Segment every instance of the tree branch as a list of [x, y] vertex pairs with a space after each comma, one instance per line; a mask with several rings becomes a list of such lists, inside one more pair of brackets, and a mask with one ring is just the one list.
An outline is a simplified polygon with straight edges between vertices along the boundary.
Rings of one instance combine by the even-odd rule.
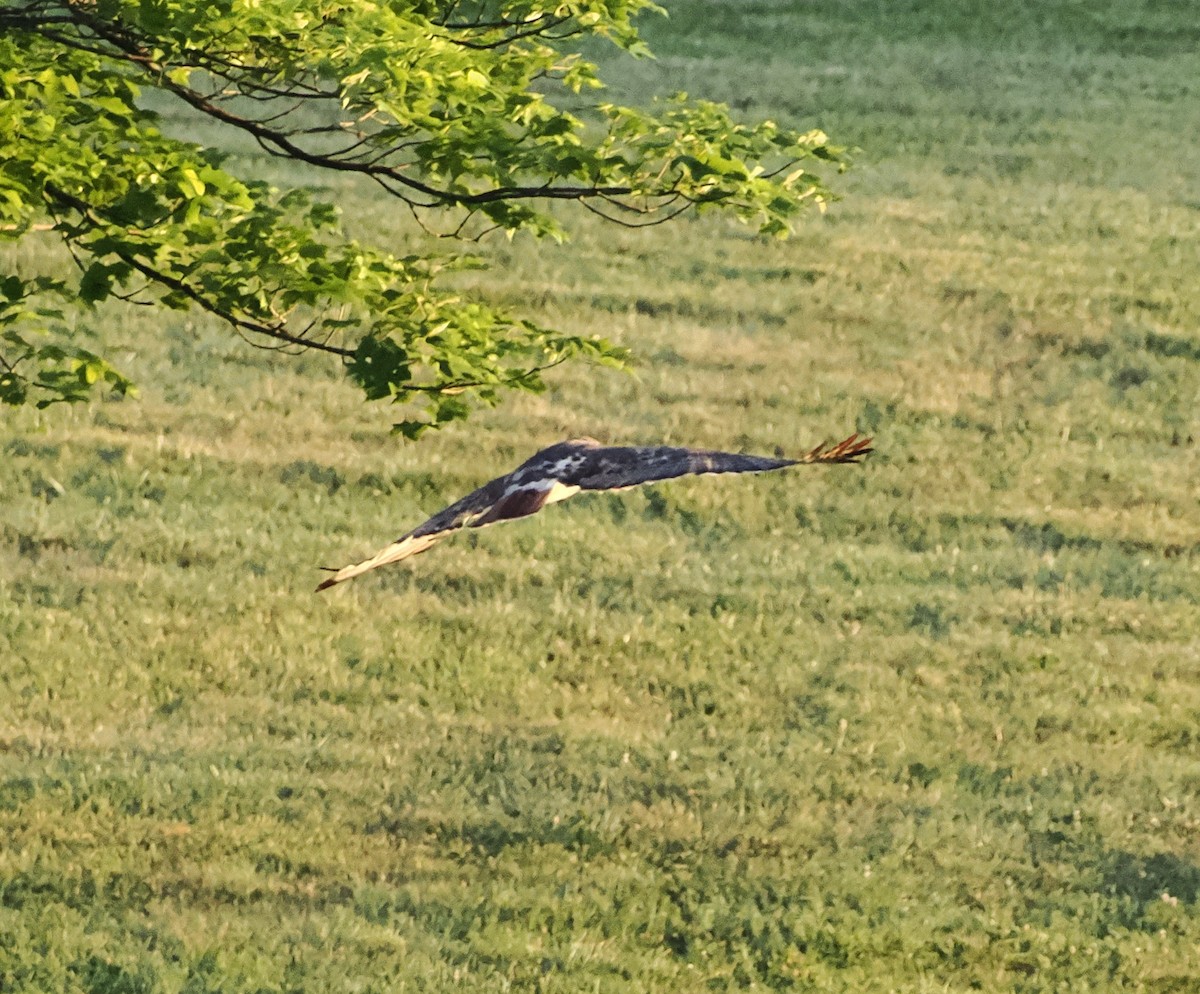
[[[283, 324], [271, 325], [238, 316], [230, 310], [221, 307], [181, 278], [156, 268], [132, 253], [114, 250], [113, 254], [151, 281], [183, 295], [206, 311], [227, 322], [236, 329], [267, 337], [286, 343], [314, 349], [347, 358], [354, 357], [354, 350], [295, 335], [287, 331]], [[47, 182], [44, 188], [47, 195], [60, 205], [69, 207], [97, 226], [111, 225], [93, 205]]]
[[[336, 153], [316, 153], [296, 144], [287, 132], [267, 127], [263, 121], [236, 114], [197, 92], [170, 79], [168, 66], [159, 62], [143, 47], [125, 33], [73, 7], [76, 25], [85, 27], [114, 48], [119, 56], [154, 77], [155, 84], [172, 93], [203, 114], [250, 134], [270, 154], [293, 159], [321, 168], [384, 179], [445, 205], [469, 207], [510, 200], [533, 199], [581, 200], [588, 198], [622, 196], [634, 192], [629, 186], [532, 186], [497, 187], [476, 193], [460, 193], [444, 189], [416, 180], [397, 167], [370, 161], [335, 158]], [[393, 195], [408, 199], [408, 195], [400, 190], [387, 187]], [[95, 54], [103, 54], [92, 48], [85, 48]], [[78, 47], [85, 47], [81, 39], [77, 41]]]

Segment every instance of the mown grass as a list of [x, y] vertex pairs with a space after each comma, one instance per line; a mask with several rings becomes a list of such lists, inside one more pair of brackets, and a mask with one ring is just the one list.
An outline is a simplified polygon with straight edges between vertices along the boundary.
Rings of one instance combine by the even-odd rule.
[[[1200, 821], [1197, 470], [1200, 257], [1194, 23], [1176, 4], [688, 4], [648, 30], [660, 60], [620, 66], [621, 100], [683, 88], [795, 123], [816, 123], [863, 149], [841, 204], [780, 245], [711, 219], [634, 233], [573, 216], [571, 245], [496, 244], [481, 289], [554, 323], [618, 337], [642, 357], [635, 377], [584, 369], [562, 372], [546, 396], [521, 399], [413, 447], [388, 436], [391, 411], [362, 405], [335, 368], [251, 350], [197, 317], [111, 311], [98, 319], [144, 387], [141, 400], [6, 415], [0, 465], [0, 990], [30, 992], [397, 990], [1193, 991], [1199, 984]], [[863, 467], [686, 482], [573, 502], [530, 521], [465, 537], [317, 599], [313, 566], [361, 555], [541, 445], [568, 435], [791, 451], [854, 428], [877, 434], [879, 452]], [[362, 189], [338, 190], [355, 232], [386, 241], [409, 238]]]

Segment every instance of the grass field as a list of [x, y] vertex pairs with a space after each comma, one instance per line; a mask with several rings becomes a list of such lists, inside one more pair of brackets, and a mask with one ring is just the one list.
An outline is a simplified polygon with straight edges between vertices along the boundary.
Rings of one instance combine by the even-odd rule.
[[[548, 395], [520, 399], [412, 446], [388, 435], [393, 411], [364, 404], [337, 368], [254, 351], [198, 316], [106, 310], [104, 337], [144, 387], [139, 400], [3, 414], [0, 462], [0, 992], [163, 992], [484, 991], [1190, 992], [1200, 990], [1200, 162], [1196, 8], [1171, 2], [688, 2], [646, 29], [659, 60], [618, 66], [616, 97], [629, 102], [684, 89], [862, 147], [839, 204], [786, 243], [766, 243], [734, 224], [702, 219], [634, 233], [571, 215], [572, 244], [494, 243], [480, 289], [559, 326], [614, 336], [642, 358], [634, 376], [581, 367], [555, 374]], [[878, 451], [865, 465], [691, 481], [577, 500], [525, 522], [461, 537], [420, 558], [315, 598], [316, 565], [353, 561], [542, 445], [567, 436], [793, 452], [856, 429], [876, 435]], [[362, 188], [336, 189], [353, 231], [392, 244], [404, 239]], [[5, 262], [19, 267], [47, 248], [28, 244]]]

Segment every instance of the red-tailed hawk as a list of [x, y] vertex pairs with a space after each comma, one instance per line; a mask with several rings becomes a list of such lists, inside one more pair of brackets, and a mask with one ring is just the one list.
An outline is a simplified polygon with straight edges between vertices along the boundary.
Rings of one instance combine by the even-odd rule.
[[854, 463], [871, 451], [871, 438], [861, 438], [856, 434], [829, 448], [823, 443], [797, 459], [775, 458], [696, 449], [656, 446], [642, 447], [609, 447], [589, 438], [564, 441], [542, 450], [507, 475], [491, 481], [434, 516], [367, 560], [338, 569], [315, 589], [323, 590], [380, 566], [398, 562], [427, 550], [444, 536], [463, 527], [478, 527], [530, 515], [548, 504], [561, 501], [581, 491], [620, 490], [646, 483], [695, 474], [764, 472], [801, 464]]

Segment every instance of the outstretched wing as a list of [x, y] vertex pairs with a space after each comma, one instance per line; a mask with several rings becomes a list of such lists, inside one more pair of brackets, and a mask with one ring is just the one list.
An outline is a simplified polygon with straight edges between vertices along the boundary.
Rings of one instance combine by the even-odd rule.
[[645, 447], [612, 447], [599, 450], [573, 480], [583, 490], [619, 490], [647, 483], [689, 475], [716, 473], [737, 473], [769, 471], [794, 464], [797, 460], [752, 456], [715, 451], [659, 446]]
[[869, 438], [863, 440], [856, 434], [829, 448], [823, 443], [797, 459], [777, 458], [731, 453], [720, 451], [670, 447], [612, 447], [596, 449], [576, 474], [564, 476], [564, 482], [575, 484], [584, 490], [619, 490], [642, 484], [688, 475], [765, 472], [799, 464], [818, 463], [853, 463], [871, 451]]
[[425, 551], [446, 535], [464, 527], [478, 527], [535, 513], [548, 503], [563, 499], [578, 491], [579, 486], [564, 486], [560, 477], [585, 462], [598, 444], [590, 438], [556, 444], [541, 451], [511, 473], [492, 481], [453, 504], [366, 560], [336, 570], [315, 589], [320, 591], [381, 566], [401, 561]]
[[320, 591], [384, 565], [395, 563], [424, 552], [443, 537], [463, 527], [478, 527], [535, 513], [544, 506], [583, 490], [618, 490], [655, 481], [696, 474], [764, 472], [799, 464], [856, 462], [871, 451], [870, 439], [854, 435], [829, 448], [823, 443], [797, 459], [774, 458], [705, 450], [669, 447], [604, 447], [590, 438], [559, 443], [541, 451], [512, 472], [489, 483], [467, 495], [366, 560], [336, 570], [315, 589]]
[[444, 536], [468, 524], [487, 513], [495, 502], [494, 491], [504, 478], [500, 478], [478, 489], [432, 517], [412, 531], [401, 537], [366, 560], [330, 572], [334, 573], [317, 586], [316, 590], [320, 591], [381, 566], [401, 561], [425, 551]]

